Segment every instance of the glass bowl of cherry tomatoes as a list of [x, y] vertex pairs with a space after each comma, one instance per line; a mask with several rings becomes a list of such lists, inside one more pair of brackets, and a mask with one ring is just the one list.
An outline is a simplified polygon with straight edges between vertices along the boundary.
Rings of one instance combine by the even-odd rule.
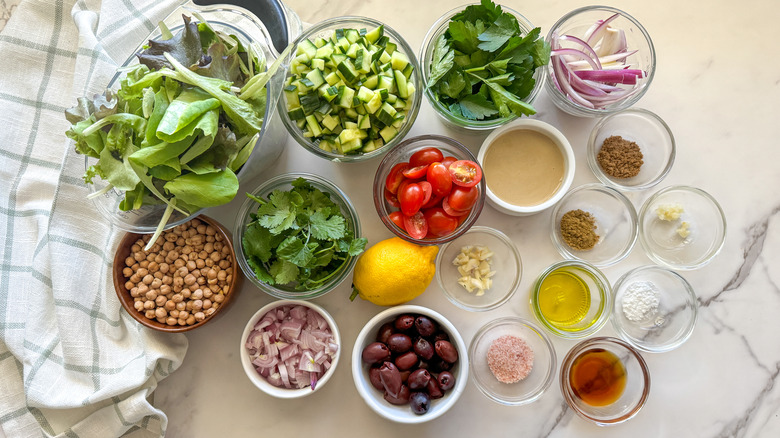
[[473, 153], [464, 145], [448, 137], [436, 135], [423, 135], [407, 139], [388, 152], [380, 163], [374, 179], [373, 194], [374, 202], [378, 215], [387, 228], [399, 237], [413, 243], [427, 245], [439, 245], [453, 240], [467, 231], [476, 221], [482, 210], [486, 193], [486, 185], [482, 175], [482, 169]]

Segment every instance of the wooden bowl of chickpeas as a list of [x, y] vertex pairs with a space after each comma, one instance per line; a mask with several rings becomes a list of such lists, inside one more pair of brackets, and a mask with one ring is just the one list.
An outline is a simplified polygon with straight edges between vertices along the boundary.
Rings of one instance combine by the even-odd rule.
[[153, 235], [127, 233], [120, 242], [115, 255], [113, 275], [115, 290], [124, 309], [142, 325], [160, 331], [171, 333], [189, 331], [212, 320], [232, 302], [240, 289], [242, 277], [237, 265], [230, 233], [214, 219], [202, 215], [186, 223], [164, 231], [148, 252], [143, 250]]

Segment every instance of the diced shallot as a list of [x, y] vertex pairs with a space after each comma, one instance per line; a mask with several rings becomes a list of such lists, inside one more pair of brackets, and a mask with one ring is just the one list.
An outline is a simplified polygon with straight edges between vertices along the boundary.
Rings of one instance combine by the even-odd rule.
[[303, 388], [309, 386], [314, 390], [317, 382], [330, 367], [338, 348], [326, 319], [316, 311], [305, 306], [280, 306], [266, 313], [255, 326], [248, 336], [245, 344], [251, 360], [259, 375], [265, 378], [273, 386], [289, 388]]

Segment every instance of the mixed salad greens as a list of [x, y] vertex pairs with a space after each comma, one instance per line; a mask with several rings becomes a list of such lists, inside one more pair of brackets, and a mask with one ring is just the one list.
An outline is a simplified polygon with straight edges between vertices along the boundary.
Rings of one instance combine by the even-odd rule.
[[482, 120], [536, 114], [533, 106], [523, 100], [533, 91], [536, 82], [533, 76], [537, 68], [546, 66], [550, 58], [550, 45], [540, 38], [540, 28], [536, 28], [524, 35], [515, 16], [502, 10], [500, 6], [489, 0], [482, 0], [480, 5], [471, 5], [451, 18], [447, 30], [435, 40], [427, 87], [433, 94], [452, 114], [472, 120]]
[[339, 206], [330, 198], [330, 194], [321, 191], [302, 178], [297, 178], [289, 191], [273, 190], [265, 200], [250, 194], [246, 195], [259, 204], [256, 212], [251, 214], [252, 221], [248, 224], [242, 239], [242, 245], [247, 261], [259, 280], [272, 285], [289, 285], [299, 291], [313, 290], [322, 286], [346, 265], [350, 256], [357, 256], [365, 249], [367, 238], [356, 238]]
[[267, 71], [262, 51], [253, 45], [245, 46], [237, 37], [214, 29], [195, 12], [200, 23], [192, 22], [189, 16], [183, 16], [184, 27], [175, 35], [161, 22], [161, 38], [150, 41], [137, 55], [139, 63], [128, 70], [117, 91], [107, 90], [91, 99], [79, 97], [77, 105], [66, 111], [66, 118], [72, 124], [66, 135], [75, 141], [76, 152], [99, 160], [83, 174], [88, 184], [97, 176], [110, 184], [89, 196], [98, 196], [114, 189], [125, 192], [119, 207], [124, 211], [138, 209], [145, 205], [166, 205], [166, 209], [151, 244], [163, 229], [174, 209], [188, 216], [203, 208], [222, 205], [235, 198], [239, 185], [236, 174], [249, 157], [259, 137], [266, 108], [266, 85], [285, 57], [284, 52]]

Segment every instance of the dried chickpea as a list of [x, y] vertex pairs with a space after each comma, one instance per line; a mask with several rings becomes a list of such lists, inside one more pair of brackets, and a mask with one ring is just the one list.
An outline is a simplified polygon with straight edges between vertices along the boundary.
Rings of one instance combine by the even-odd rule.
[[134, 303], [134, 307], [137, 311], [141, 312], [140, 311], [144, 310], [144, 303], [141, 301], [135, 301]]
[[156, 314], [154, 310], [146, 310], [145, 314], [146, 318], [151, 319], [156, 319]]

